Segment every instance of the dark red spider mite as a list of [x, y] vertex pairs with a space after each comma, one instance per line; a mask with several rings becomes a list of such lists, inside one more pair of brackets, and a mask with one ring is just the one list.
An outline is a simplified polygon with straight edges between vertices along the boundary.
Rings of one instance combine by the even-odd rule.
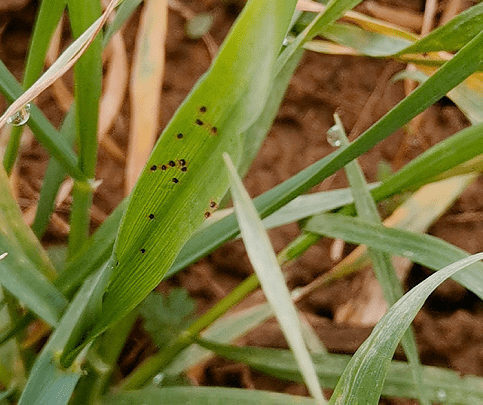
[[177, 138], [180, 139], [181, 139], [185, 136], [181, 133], [179, 133], [178, 135], [177, 133]]
[[182, 159], [178, 160], [178, 161], [180, 165], [180, 166], [184, 166], [186, 165], [186, 161], [183, 159]]
[[212, 127], [211, 130], [212, 134], [215, 135], [216, 135], [218, 130], [217, 127]]
[[182, 172], [186, 172], [187, 171], [187, 167], [183, 167], [180, 169]]
[[203, 121], [202, 121], [199, 119], [198, 118], [195, 122], [197, 125], [202, 126], [203, 125]]
[[149, 214], [148, 218], [152, 220], [152, 218], [153, 220], [155, 216], [153, 215], [155, 214]]
[[212, 208], [216, 208], [217, 206], [216, 202], [214, 201], [210, 201], [210, 207]]
[[156, 171], [157, 170], [157, 166], [156, 165], [152, 165], [150, 168], [151, 171]]
[[175, 162], [173, 161], [169, 161], [168, 165], [169, 163], [169, 166], [174, 167], [175, 166]]
[[165, 171], [167, 169], [166, 165], [162, 165], [161, 168], [161, 170]]
[[206, 106], [201, 106], [199, 110], [201, 113], [205, 113], [207, 110]]
[[177, 183], [180, 181], [176, 178], [172, 178], [172, 182], [176, 184]]
[[140, 253], [144, 254], [146, 251], [144, 248], [141, 248], [140, 251]]
[[205, 218], [209, 218], [211, 215], [211, 213], [207, 211], [205, 211], [204, 216]]

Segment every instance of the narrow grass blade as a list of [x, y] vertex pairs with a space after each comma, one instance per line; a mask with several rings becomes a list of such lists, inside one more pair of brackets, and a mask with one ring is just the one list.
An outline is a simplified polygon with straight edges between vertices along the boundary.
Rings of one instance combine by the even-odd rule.
[[[99, 102], [101, 94], [102, 76], [102, 46], [101, 37], [96, 36], [74, 66], [74, 71], [76, 114], [77, 144], [79, 159], [79, 167], [88, 179], [94, 179], [96, 167], [98, 142], [97, 135], [99, 108]], [[90, 222], [90, 211], [94, 189], [86, 182], [75, 182], [73, 189], [73, 202], [71, 210], [68, 246], [69, 256], [80, 248], [87, 238]], [[67, 0], [71, 26], [74, 37], [80, 38], [87, 29], [99, 19], [102, 12], [100, 0]]]
[[225, 161], [230, 172], [231, 190], [237, 218], [247, 253], [258, 277], [263, 290], [273, 310], [288, 343], [296, 358], [309, 391], [319, 404], [323, 404], [325, 401], [310, 358], [307, 348], [303, 339], [299, 318], [293, 304], [281, 270], [267, 234], [254, 206], [242, 184], [228, 155], [224, 154]]
[[273, 77], [274, 65], [295, 6], [295, 0], [268, 2], [260, 0], [251, 0], [245, 7], [231, 31], [212, 66], [195, 87], [162, 134], [133, 192], [120, 229], [112, 261], [115, 266], [113, 276], [103, 302], [102, 314], [96, 327], [90, 334], [92, 338], [133, 309], [161, 280], [184, 243], [212, 212], [228, 189], [228, 178], [223, 169], [222, 152], [226, 150], [238, 154], [243, 142], [238, 135], [250, 126], [263, 109]]
[[369, 405], [377, 405], [381, 394], [383, 383], [386, 377], [388, 367], [398, 343], [429, 295], [444, 281], [459, 271], [483, 258], [483, 253], [479, 253], [452, 264], [440, 270], [414, 288], [395, 304], [376, 326], [370, 336], [357, 351], [344, 371], [336, 387], [329, 403], [336, 404], [354, 405], [363, 403]]
[[[46, 148], [49, 152], [65, 169], [74, 179], [85, 179], [84, 175], [78, 166], [78, 162], [77, 157], [69, 144], [59, 133], [50, 122], [35, 105], [32, 105], [28, 124], [35, 136]], [[8, 102], [14, 102], [14, 100], [21, 96], [23, 90], [21, 86], [0, 60], [0, 89]]]
[[262, 391], [231, 388], [211, 387], [177, 387], [160, 389], [154, 388], [147, 388], [139, 391], [123, 392], [106, 396], [103, 402], [104, 405], [116, 405], [121, 403], [124, 405], [136, 405], [142, 403], [148, 405], [156, 405], [162, 403], [168, 403], [171, 405], [185, 405], [191, 403], [195, 403], [198, 405], [253, 405], [257, 404], [272, 405], [313, 405], [314, 401], [309, 398], [284, 394]]
[[[413, 262], [421, 264], [434, 270], [441, 268], [469, 256], [468, 253], [447, 242], [429, 235], [414, 233], [400, 229], [388, 228], [381, 225], [371, 224], [360, 219], [338, 214], [322, 214], [309, 220], [305, 226], [305, 230], [330, 237], [343, 239], [350, 243], [367, 245], [397, 256], [405, 257]], [[483, 265], [477, 262], [462, 273], [454, 275], [454, 279], [483, 299]]]
[[110, 39], [122, 26], [127, 19], [133, 14], [136, 9], [144, 0], [123, 0], [119, 6], [117, 10], [116, 14], [112, 22], [108, 26], [106, 31], [104, 35], [103, 44], [105, 48]]
[[[230, 346], [204, 340], [200, 342], [203, 346], [217, 354], [233, 361], [244, 363], [259, 371], [284, 380], [302, 382], [303, 378], [300, 374], [293, 354], [288, 350], [248, 347]], [[430, 401], [439, 402], [443, 396], [445, 405], [457, 405], [461, 404], [476, 405], [483, 401], [483, 378], [471, 375], [461, 376], [455, 371], [429, 366], [422, 366], [422, 378], [421, 382]], [[388, 367], [387, 375], [382, 390], [382, 395], [403, 398], [417, 398], [417, 392], [408, 363], [397, 361], [391, 361]], [[319, 379], [327, 381], [328, 387], [334, 388], [341, 375], [351, 359], [351, 355], [331, 354], [316, 354], [312, 356]]]
[[[363, 218], [369, 222], [376, 224], [380, 224], [381, 220], [375, 203], [370, 193], [362, 170], [355, 159], [346, 165], [345, 169], [347, 177], [353, 193], [358, 216]], [[369, 248], [368, 253], [372, 260], [374, 272], [384, 294], [384, 297], [389, 306], [393, 305], [403, 294], [403, 290], [397, 277], [390, 255], [377, 249]], [[421, 385], [421, 372], [420, 365], [415, 337], [410, 329], [402, 338], [402, 345], [411, 367], [414, 382], [418, 390], [418, 398], [421, 404], [429, 405], [423, 388]], [[347, 138], [341, 121], [337, 114], [335, 120], [342, 148], [348, 146], [349, 142]]]
[[26, 386], [19, 401], [19, 405], [50, 404], [55, 397], [55, 403], [59, 405], [67, 404], [76, 385], [83, 372], [81, 368], [82, 360], [84, 356], [80, 355], [78, 359], [70, 368], [64, 368], [59, 364], [60, 356], [70, 338], [79, 334], [81, 326], [91, 324], [96, 312], [96, 302], [105, 287], [106, 279], [110, 269], [106, 267], [85, 282], [65, 312], [58, 326], [38, 356], [33, 366]]
[[0, 172], [0, 253], [8, 252], [8, 256], [0, 262], [0, 278], [2, 286], [34, 312], [52, 325], [56, 324], [67, 304], [67, 300], [50, 281], [55, 278], [56, 274], [51, 262], [32, 232], [23, 221], [22, 215], [15, 201], [10, 193], [9, 182], [5, 172], [1, 167]]
[[44, 74], [41, 78], [24, 93], [16, 99], [0, 118], [0, 128], [4, 126], [8, 118], [23, 106], [36, 97], [72, 67], [87, 49], [105, 23], [111, 12], [113, 11], [119, 0], [111, 0], [103, 15], [91, 26], [75, 41], [67, 49], [58, 59]]
[[[45, 56], [53, 33], [60, 19], [65, 6], [65, 0], [54, 0], [40, 3], [31, 41], [24, 71], [23, 88], [26, 89], [31, 86], [41, 73], [44, 65]], [[4, 157], [4, 167], [9, 175], [16, 159], [21, 136], [23, 131], [22, 125], [17, 127], [13, 127]]]

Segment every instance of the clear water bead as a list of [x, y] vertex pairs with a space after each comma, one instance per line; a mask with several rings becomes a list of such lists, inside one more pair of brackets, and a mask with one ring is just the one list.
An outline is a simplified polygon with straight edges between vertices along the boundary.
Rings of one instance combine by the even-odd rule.
[[153, 385], [158, 386], [162, 383], [165, 377], [164, 373], [160, 373], [155, 376], [154, 376], [152, 381]]
[[286, 38], [284, 38], [282, 45], [284, 46], [288, 46], [289, 44], [289, 40]]
[[340, 136], [340, 129], [337, 125], [333, 125], [327, 132], [327, 141], [330, 145], [334, 147], [338, 147], [341, 145]]
[[15, 113], [9, 117], [8, 116], [7, 123], [13, 126], [21, 126], [23, 125], [29, 120], [30, 116], [30, 108], [31, 110], [30, 104], [27, 104], [24, 106]]
[[436, 391], [436, 396], [439, 402], [440, 401], [445, 401], [447, 398], [447, 394], [445, 390], [441, 388], [442, 389], [438, 389], [437, 393]]

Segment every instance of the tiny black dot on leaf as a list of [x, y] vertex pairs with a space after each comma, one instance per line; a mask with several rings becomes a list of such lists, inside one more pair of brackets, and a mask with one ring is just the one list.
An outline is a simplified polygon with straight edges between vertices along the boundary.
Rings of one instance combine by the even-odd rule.
[[119, 265], [119, 261], [117, 261], [116, 264], [117, 267]]
[[211, 215], [211, 213], [207, 211], [205, 211], [204, 216], [205, 218], [209, 218]]
[[181, 133], [179, 133], [178, 135], [177, 133], [177, 138], [180, 139], [181, 139], [185, 136]]
[[210, 201], [210, 206], [211, 208], [215, 208], [217, 205], [215, 201]]
[[211, 130], [212, 134], [215, 134], [213, 135], [217, 134], [218, 130], [217, 127], [212, 127]]
[[176, 178], [172, 178], [172, 182], [176, 184], [177, 183], [180, 181]]
[[173, 161], [169, 161], [168, 165], [169, 163], [169, 166], [174, 167], [175, 166], [175, 162]]
[[153, 220], [155, 216], [153, 215], [155, 214], [149, 214], [148, 218], [152, 220], [152, 218]]
[[161, 170], [165, 171], [167, 169], [166, 165], [162, 165], [161, 168]]
[[181, 171], [186, 172], [187, 171], [187, 167], [183, 167], [182, 166]]
[[202, 126], [203, 125], [203, 121], [202, 121], [199, 119], [198, 118], [195, 122], [197, 125]]
[[177, 162], [179, 162], [180, 166], [185, 166], [186, 165], [186, 161], [183, 159], [181, 159]]
[[205, 113], [207, 110], [206, 106], [201, 106], [200, 108], [200, 112]]
[[140, 253], [144, 254], [146, 251], [144, 248], [141, 248], [140, 251]]
[[157, 166], [156, 165], [152, 165], [150, 168], [151, 171], [156, 171], [157, 170]]

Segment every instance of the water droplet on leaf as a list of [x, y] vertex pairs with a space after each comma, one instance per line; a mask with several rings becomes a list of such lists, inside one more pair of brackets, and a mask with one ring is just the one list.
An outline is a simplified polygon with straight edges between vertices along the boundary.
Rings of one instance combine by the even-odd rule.
[[13, 126], [21, 126], [25, 124], [28, 120], [30, 117], [30, 108], [31, 110], [30, 104], [27, 104], [24, 106], [15, 113], [9, 117], [8, 116], [7, 123]]
[[330, 145], [334, 147], [338, 147], [341, 145], [340, 136], [340, 129], [337, 125], [333, 125], [327, 132], [327, 141]]
[[447, 398], [447, 394], [445, 390], [441, 388], [436, 392], [436, 396], [439, 401], [445, 401]]

